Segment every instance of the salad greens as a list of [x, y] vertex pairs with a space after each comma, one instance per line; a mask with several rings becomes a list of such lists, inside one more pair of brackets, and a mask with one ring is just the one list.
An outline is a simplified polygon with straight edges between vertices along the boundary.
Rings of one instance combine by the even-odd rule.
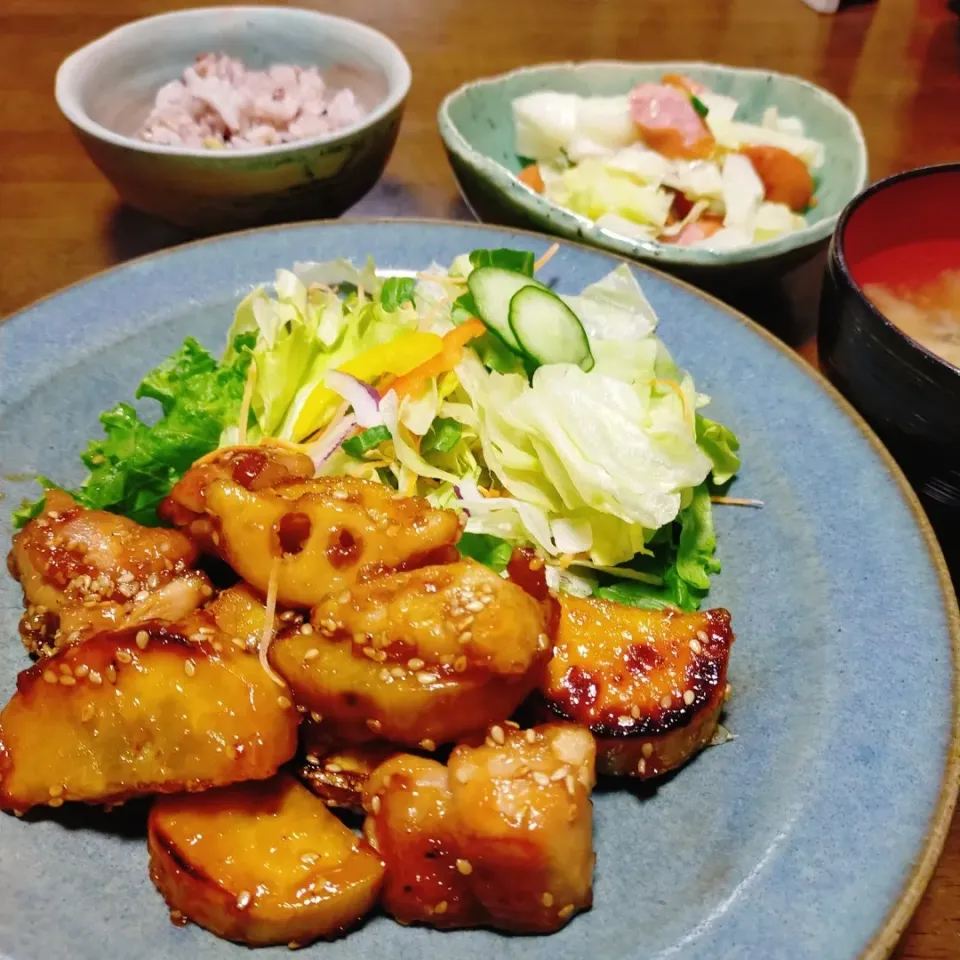
[[[194, 460], [218, 447], [270, 438], [298, 445], [313, 458], [318, 475], [347, 475], [389, 485], [404, 495], [421, 495], [437, 506], [463, 511], [467, 520], [459, 551], [503, 572], [516, 545], [534, 546], [545, 559], [548, 582], [556, 588], [642, 606], [698, 607], [719, 567], [712, 517], [711, 488], [728, 483], [740, 466], [736, 435], [700, 412], [708, 402], [654, 334], [658, 318], [625, 264], [577, 294], [562, 294], [560, 306], [580, 333], [560, 335], [546, 322], [526, 328], [533, 347], [508, 344], [468, 291], [468, 278], [477, 269], [509, 273], [505, 289], [529, 290], [534, 271], [533, 253], [509, 250], [481, 250], [459, 257], [449, 269], [434, 264], [416, 277], [377, 278], [372, 262], [359, 269], [345, 261], [300, 264], [278, 272], [273, 289], [257, 288], [241, 301], [219, 363], [192, 338], [144, 379], [135, 395], [159, 402], [160, 417], [150, 423], [126, 402], [101, 415], [106, 436], [91, 442], [82, 458], [90, 474], [73, 495], [85, 506], [122, 513], [143, 523], [156, 524], [156, 507]], [[14, 514], [20, 526], [40, 509], [41, 499]], [[581, 339], [593, 360], [589, 369], [576, 358]]]

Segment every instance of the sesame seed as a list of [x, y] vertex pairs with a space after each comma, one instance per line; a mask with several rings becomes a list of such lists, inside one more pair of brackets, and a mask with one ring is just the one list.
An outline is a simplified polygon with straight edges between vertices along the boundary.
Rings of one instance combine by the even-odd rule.
[[468, 783], [472, 777], [473, 773], [472, 769], [464, 768], [459, 768], [455, 775], [458, 782], [462, 784]]
[[701, 644], [707, 644], [709, 641], [709, 637], [707, 633], [703, 630], [699, 630], [696, 635]]
[[100, 685], [102, 682], [102, 676], [99, 672], [94, 670], [90, 670], [88, 676], [89, 682], [95, 685]]
[[59, 666], [60, 673], [64, 675], [72, 675], [72, 670], [71, 666], [67, 663], [61, 663]]
[[301, 624], [300, 630], [301, 634], [306, 635], [311, 635], [314, 633], [312, 624], [308, 623]]
[[534, 780], [538, 785], [545, 786], [549, 785], [550, 781], [549, 777], [541, 771], [534, 771], [532, 775]]
[[631, 707], [630, 714], [633, 719], [639, 719], [641, 715], [641, 711], [638, 705], [635, 704]]
[[690, 650], [696, 655], [700, 655], [702, 652], [702, 647], [700, 643], [697, 639], [691, 639], [689, 643]]
[[416, 671], [421, 670], [425, 666], [425, 662], [421, 659], [417, 658], [411, 658], [407, 664], [408, 668], [412, 671]]
[[155, 590], [159, 585], [159, 579], [156, 573], [152, 573], [154, 574], [150, 574], [147, 580], [147, 585], [148, 589]]
[[192, 677], [196, 674], [196, 667], [194, 662], [192, 659], [188, 659], [184, 665], [184, 669], [187, 676]]
[[446, 913], [448, 906], [447, 901], [440, 901], [434, 908], [434, 914], [442, 914]]
[[691, 689], [689, 689], [684, 692], [683, 696], [683, 700], [685, 704], [689, 706], [694, 703], [695, 697], [695, 692]]
[[479, 600], [473, 600], [463, 606], [465, 610], [471, 613], [480, 613], [484, 608], [484, 603]]
[[90, 670], [89, 665], [85, 664], [80, 664], [75, 668], [74, 672], [74, 676], [80, 679], [84, 678], [89, 674]]
[[542, 633], [538, 635], [537, 645], [539, 650], [543, 651], [547, 650], [550, 644], [549, 638], [546, 633]]
[[504, 727], [514, 730], [519, 730], [520, 728], [519, 724], [511, 720], [506, 720], [508, 721], [504, 721]]
[[637, 771], [639, 775], [643, 776], [646, 772], [646, 760], [642, 758], [638, 762], [637, 767]]
[[319, 712], [315, 711], [311, 711], [310, 715], [313, 722], [315, 723], [319, 723], [323, 720], [323, 716]]
[[211, 534], [211, 539], [214, 544], [218, 546], [220, 543], [220, 537], [217, 531], [213, 531]]
[[313, 753], [308, 753], [305, 757], [306, 763], [314, 765], [318, 765], [320, 761], [318, 755]]
[[316, 863], [319, 858], [319, 854], [311, 852], [306, 852], [301, 857], [301, 862], [307, 865], [312, 865]]
[[672, 697], [669, 695], [664, 695], [660, 702], [660, 706], [664, 709], [669, 709], [672, 705]]
[[725, 688], [724, 695], [724, 700], [728, 700], [732, 694], [732, 686], [728, 683]]
[[525, 738], [528, 743], [532, 744], [536, 742], [536, 731], [532, 728], [528, 728], [525, 732]]
[[642, 754], [644, 758], [648, 758], [652, 755], [653, 751], [653, 744], [648, 742], [643, 744], [641, 750]]
[[392, 679], [389, 669], [384, 668], [379, 671], [379, 679], [384, 682], [388, 682]]
[[465, 876], [471, 875], [473, 869], [472, 865], [469, 860], [463, 859], [457, 859], [456, 866], [458, 872]]
[[48, 805], [51, 807], [58, 807], [62, 806], [64, 802], [63, 798], [54, 798], [49, 801]]
[[148, 645], [150, 638], [148, 632], [144, 630], [141, 630], [136, 633], [135, 641], [137, 645], [141, 650], [145, 650]]
[[382, 725], [380, 721], [373, 718], [369, 718], [365, 721], [367, 726], [372, 732], [376, 733], [380, 732]]
[[245, 889], [237, 896], [236, 905], [239, 910], [245, 910], [249, 905], [251, 901], [251, 893]]
[[418, 682], [424, 685], [432, 684], [438, 680], [437, 674], [426, 671], [418, 671], [416, 674], [416, 678]]
[[575, 796], [575, 785], [576, 787], [575, 779], [572, 772], [565, 777], [565, 784], [567, 791], [571, 796]]
[[238, 649], [242, 651], [246, 651], [246, 645], [245, 641], [237, 637], [231, 638], [231, 643]]
[[118, 583], [128, 583], [133, 582], [135, 578], [134, 574], [130, 571], [122, 571], [117, 577]]
[[379, 814], [382, 806], [381, 797], [375, 794], [371, 801], [371, 808], [374, 814]]
[[201, 587], [201, 592], [202, 596], [208, 598], [213, 595], [213, 591], [212, 587], [208, 584], [203, 584]]
[[458, 656], [453, 663], [454, 672], [462, 673], [466, 671], [468, 664], [467, 658], [464, 656]]
[[115, 654], [116, 660], [127, 665], [132, 662], [132, 656], [128, 650], [122, 649], [118, 649]]
[[292, 705], [292, 701], [287, 697], [283, 695], [279, 695], [277, 699], [277, 703], [281, 709], [289, 709]]
[[467, 630], [460, 634], [457, 641], [461, 644], [465, 644], [469, 643], [473, 639], [473, 635], [471, 631]]
[[369, 646], [365, 646], [362, 651], [364, 655], [371, 659], [376, 659], [377, 652], [374, 648]]
[[117, 678], [117, 672], [115, 667], [112, 663], [107, 666], [106, 672], [106, 676], [108, 680], [111, 684], [116, 684]]
[[550, 776], [550, 781], [556, 781], [563, 780], [569, 773], [569, 766], [565, 764], [555, 770]]
[[48, 669], [43, 671], [42, 677], [47, 683], [56, 684], [58, 681], [57, 675], [51, 670]]
[[431, 752], [436, 751], [436, 744], [433, 740], [428, 738], [425, 738], [420, 741], [420, 747], [426, 751]]
[[49, 788], [49, 795], [52, 797], [58, 797], [63, 795], [64, 789], [62, 785], [54, 785]]
[[552, 906], [554, 902], [554, 898], [552, 894], [548, 892], [543, 892], [541, 899], [542, 905], [548, 908]]
[[339, 596], [338, 601], [339, 605], [344, 605], [350, 602], [351, 598], [351, 593], [348, 589]]
[[213, 649], [217, 653], [222, 653], [223, 649], [223, 646], [221, 642], [215, 639], [212, 644]]
[[338, 764], [334, 762], [330, 762], [325, 764], [325, 770], [331, 773], [337, 773], [342, 772], [342, 767]]
[[49, 511], [48, 515], [49, 519], [56, 520], [60, 519], [60, 512], [53, 510], [55, 511]]
[[71, 676], [62, 675], [59, 679], [60, 684], [68, 686], [76, 685], [76, 679]]
[[400, 679], [405, 676], [407, 671], [403, 667], [397, 666], [393, 666], [389, 672], [392, 678]]
[[93, 717], [95, 710], [92, 703], [88, 703], [83, 707], [80, 718], [82, 723], [89, 722]]
[[500, 725], [495, 725], [490, 728], [490, 736], [496, 744], [501, 745], [505, 744], [505, 734], [503, 729]]
[[568, 904], [559, 911], [558, 914], [559, 919], [564, 920], [568, 919], [574, 912], [575, 908], [573, 904]]

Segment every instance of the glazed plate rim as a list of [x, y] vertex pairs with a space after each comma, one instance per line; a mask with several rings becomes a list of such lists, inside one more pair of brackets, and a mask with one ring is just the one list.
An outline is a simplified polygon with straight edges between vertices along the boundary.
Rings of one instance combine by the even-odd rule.
[[[633, 270], [652, 275], [658, 282], [670, 285], [709, 303], [773, 348], [802, 372], [811, 383], [825, 393], [839, 413], [847, 417], [867, 441], [895, 482], [921, 535], [939, 586], [951, 643], [952, 723], [937, 799], [925, 829], [922, 846], [914, 852], [911, 868], [902, 881], [896, 899], [855, 960], [881, 960], [890, 954], [904, 930], [930, 880], [949, 831], [960, 783], [960, 616], [950, 574], [936, 537], [919, 501], [898, 465], [861, 416], [827, 379], [771, 333], [741, 313], [696, 287], [643, 263], [626, 261]], [[253, 229], [198, 240], [141, 256], [98, 272], [43, 297], [0, 320], [0, 340], [5, 326], [12, 321], [25, 322], [32, 309], [53, 299], [68, 297], [74, 291], [103, 277], [148, 261], [179, 255], [195, 247], [226, 242], [253, 235], [341, 228], [378, 226], [387, 229], [394, 223], [430, 227], [446, 227], [499, 234], [508, 233], [526, 236], [616, 262], [625, 262], [611, 252], [524, 229], [446, 219], [406, 218], [349, 218], [311, 221]], [[171, 302], [178, 294], [171, 290]]]

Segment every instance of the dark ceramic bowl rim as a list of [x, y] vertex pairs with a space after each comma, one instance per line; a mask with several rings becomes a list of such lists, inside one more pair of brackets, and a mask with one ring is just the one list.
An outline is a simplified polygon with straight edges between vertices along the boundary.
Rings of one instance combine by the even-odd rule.
[[960, 161], [921, 167], [897, 173], [877, 181], [855, 197], [841, 212], [835, 228], [832, 255], [843, 276], [867, 311], [889, 331], [893, 333], [919, 354], [928, 363], [932, 363], [944, 371], [955, 376], [960, 380], [960, 369], [947, 361], [910, 336], [885, 316], [870, 300], [852, 274], [845, 255], [845, 231], [850, 219], [862, 205], [872, 197], [903, 181], [941, 173], [954, 173], [960, 176]]

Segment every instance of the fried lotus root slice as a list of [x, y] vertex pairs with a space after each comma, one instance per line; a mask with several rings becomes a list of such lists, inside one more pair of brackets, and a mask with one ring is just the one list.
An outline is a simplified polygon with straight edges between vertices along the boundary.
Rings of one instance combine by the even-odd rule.
[[225, 637], [207, 636], [197, 642], [184, 637], [174, 625], [153, 623], [113, 633], [103, 633], [41, 662], [18, 675], [17, 691], [0, 715], [0, 808], [20, 812], [41, 804], [57, 806], [68, 800], [112, 804], [138, 795], [195, 790], [273, 775], [296, 752], [298, 715], [292, 707], [288, 689], [278, 686], [263, 670], [256, 657], [236, 650]]
[[519, 587], [472, 560], [381, 577], [327, 600], [313, 611], [311, 633], [292, 632], [273, 641], [269, 655], [274, 669], [289, 683], [299, 705], [345, 726], [365, 724], [375, 735], [406, 746], [427, 749], [485, 728], [492, 721], [511, 714], [534, 688], [549, 647], [544, 607]]
[[149, 875], [171, 909], [223, 938], [255, 946], [286, 943], [302, 945], [320, 938], [332, 938], [343, 934], [373, 908], [383, 877], [383, 864], [373, 852], [291, 776], [281, 775], [266, 781], [245, 783], [197, 794], [161, 797], [153, 805], [148, 821]]
[[552, 713], [588, 727], [597, 738], [598, 772], [652, 778], [682, 765], [709, 743], [715, 732], [726, 694], [728, 661], [733, 639], [728, 611], [720, 609], [696, 613], [635, 608], [597, 598], [583, 599], [561, 594], [561, 618], [553, 656], [546, 669], [546, 679], [542, 691]]
[[392, 758], [376, 770], [365, 788], [364, 801], [368, 816], [363, 829], [388, 868], [381, 903], [400, 923], [424, 923], [444, 929], [483, 926], [516, 933], [549, 933], [562, 928], [576, 912], [591, 906], [593, 869], [591, 792], [594, 784], [594, 742], [588, 731], [569, 724], [550, 724], [524, 731], [507, 724], [491, 726], [485, 742], [476, 747], [461, 745], [454, 750], [446, 768], [434, 761], [407, 755]]
[[205, 495], [207, 487], [217, 480], [228, 479], [252, 491], [262, 490], [292, 481], [313, 478], [315, 467], [310, 457], [305, 454], [274, 445], [264, 444], [257, 446], [238, 446], [222, 448], [196, 462], [173, 488], [160, 507], [161, 516], [178, 526], [188, 526], [206, 511]]
[[295, 607], [312, 607], [331, 594], [338, 594], [360, 581], [399, 569], [406, 569], [456, 557], [454, 546], [461, 530], [456, 513], [432, 508], [425, 499], [397, 498], [389, 487], [378, 483], [338, 477], [291, 483], [273, 490], [251, 491], [230, 480], [216, 480], [206, 490], [206, 507], [222, 557], [244, 580], [266, 594], [275, 557], [280, 557], [277, 596], [279, 603]]
[[188, 568], [197, 560], [197, 547], [181, 532], [145, 527], [116, 514], [82, 508], [65, 491], [51, 490], [47, 493], [44, 511], [15, 536], [8, 560], [9, 571], [22, 585], [26, 610], [19, 626], [27, 650], [41, 656], [106, 629], [115, 629], [150, 619], [178, 620], [200, 606], [213, 593], [206, 575]]

